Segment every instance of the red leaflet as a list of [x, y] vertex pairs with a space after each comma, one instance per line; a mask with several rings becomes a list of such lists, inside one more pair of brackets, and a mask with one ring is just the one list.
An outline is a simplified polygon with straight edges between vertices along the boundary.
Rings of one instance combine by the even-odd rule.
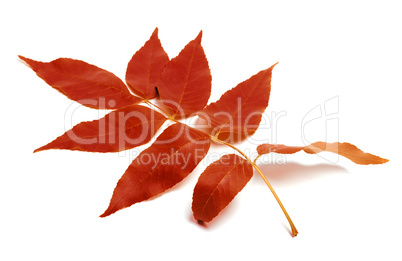
[[237, 142], [242, 140], [253, 134], [258, 129], [262, 114], [268, 105], [270, 95], [272, 71], [275, 64], [269, 68], [260, 72], [223, 94], [219, 100], [207, 106], [202, 112], [198, 113], [199, 116], [207, 121], [210, 126], [214, 128], [212, 135], [218, 134], [219, 139], [229, 142]]
[[43, 147], [37, 149], [35, 152], [50, 149], [64, 149], [84, 151], [95, 152], [116, 152], [136, 147], [148, 143], [167, 118], [161, 114], [147, 107], [137, 105], [133, 105], [111, 112], [101, 119], [88, 122], [82, 122], [75, 126], [73, 128]]
[[20, 59], [27, 63], [32, 70], [48, 84], [72, 100], [76, 101], [87, 107], [101, 109], [116, 109], [141, 102], [141, 99], [132, 95], [131, 94], [124, 83], [116, 76], [112, 73], [82, 61], [66, 58], [61, 58], [47, 63], [43, 62], [39, 62], [19, 55]]
[[212, 80], [208, 63], [201, 44], [202, 31], [196, 38], [187, 44], [177, 57], [173, 58], [167, 65], [160, 79], [157, 84], [160, 96], [165, 105], [171, 109], [173, 115], [177, 118], [183, 118], [203, 109], [207, 103], [211, 93], [211, 82]]
[[126, 81], [131, 90], [136, 94], [146, 99], [151, 99], [157, 97], [156, 88], [156, 83], [159, 79], [164, 69], [166, 64], [169, 60], [168, 56], [162, 47], [158, 35], [158, 28], [156, 28], [150, 38], [141, 49], [137, 51], [129, 62], [126, 73]]
[[262, 144], [257, 147], [257, 151], [260, 155], [267, 154], [273, 152], [283, 154], [291, 154], [302, 150], [310, 154], [314, 154], [325, 151], [335, 153], [347, 158], [357, 164], [365, 165], [372, 164], [380, 164], [388, 162], [388, 160], [374, 155], [369, 153], [365, 153], [359, 149], [355, 146], [349, 143], [342, 143], [336, 142], [332, 143], [320, 142], [316, 142], [304, 147], [294, 147], [283, 145]]
[[210, 144], [209, 136], [201, 132], [191, 128], [184, 124], [178, 123], [166, 129], [157, 139], [153, 145], [144, 151], [133, 161], [119, 181], [114, 191], [109, 207], [100, 217], [105, 217], [123, 208], [129, 207], [133, 204], [149, 199], [159, 194], [172, 187], [189, 175], [198, 164], [205, 156], [209, 150]]
[[201, 175], [194, 189], [192, 208], [195, 219], [201, 221], [208, 222], [218, 215], [220, 211], [228, 205], [233, 199], [244, 187], [246, 185], [253, 175], [252, 165], [244, 159], [234, 154], [223, 155], [219, 160], [214, 162], [209, 166], [205, 170]]

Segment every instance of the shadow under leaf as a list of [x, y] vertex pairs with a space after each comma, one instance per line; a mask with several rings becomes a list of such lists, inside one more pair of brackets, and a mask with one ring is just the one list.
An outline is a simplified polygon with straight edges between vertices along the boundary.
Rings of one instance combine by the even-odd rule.
[[[337, 165], [329, 164], [306, 165], [302, 165], [298, 163], [291, 162], [284, 164], [262, 164], [258, 166], [269, 181], [272, 185], [285, 187], [299, 184], [315, 179], [321, 178], [325, 176], [337, 174], [342, 173], [347, 173], [347, 170], [343, 167]], [[256, 184], [260, 183], [265, 185], [264, 181], [260, 178], [255, 178], [251, 180]], [[258, 174], [255, 170], [254, 175], [258, 176]]]

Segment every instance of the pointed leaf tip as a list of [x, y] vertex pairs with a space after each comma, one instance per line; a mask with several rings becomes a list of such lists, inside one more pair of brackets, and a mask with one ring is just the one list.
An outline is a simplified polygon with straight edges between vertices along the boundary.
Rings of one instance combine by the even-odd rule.
[[158, 38], [158, 27], [156, 27], [153, 32], [151, 36], [151, 38]]
[[39, 62], [25, 57], [20, 55], [18, 55], [18, 57], [21, 61], [24, 64], [28, 67], [32, 69], [33, 69], [32, 65], [36, 63], [40, 63]]
[[200, 31], [196, 38], [195, 39], [196, 42], [201, 42], [202, 38], [203, 31], [201, 29]]
[[39, 152], [43, 150], [42, 148], [43, 148], [43, 146], [41, 147], [36, 149], [32, 152], [35, 153]]

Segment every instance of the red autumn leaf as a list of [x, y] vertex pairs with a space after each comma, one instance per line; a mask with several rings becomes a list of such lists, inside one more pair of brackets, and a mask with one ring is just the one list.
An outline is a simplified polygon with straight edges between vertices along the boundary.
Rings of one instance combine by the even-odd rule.
[[[168, 118], [175, 123], [164, 131], [149, 148], [145, 150], [133, 161], [117, 184], [108, 208], [100, 217], [105, 217], [121, 209], [156, 196], [171, 188], [191, 173], [208, 152], [211, 140], [236, 150], [243, 158], [233, 154], [226, 155], [210, 165], [201, 175], [194, 189], [192, 208], [195, 219], [208, 222], [218, 215], [246, 185], [253, 175], [253, 168], [258, 172], [274, 196], [289, 222], [293, 236], [297, 235], [298, 231], [275, 191], [258, 166], [254, 163], [241, 151], [229, 143], [240, 141], [253, 134], [259, 126], [262, 114], [269, 102], [273, 66], [260, 72], [228, 91], [217, 101], [204, 108], [211, 94], [211, 75], [201, 42], [202, 32], [181, 51], [178, 56], [170, 61], [158, 38], [157, 27], [150, 38], [139, 51], [134, 54], [127, 67], [126, 80], [128, 87], [112, 73], [78, 60], [61, 58], [48, 63], [39, 62], [20, 56], [36, 73], [50, 85], [71, 99], [93, 108], [117, 109], [98, 120], [80, 123], [50, 143], [36, 150], [35, 152], [48, 149], [64, 149], [97, 152], [115, 152], [135, 147], [147, 143]], [[348, 143], [333, 143], [317, 142], [305, 147], [265, 144], [258, 146], [258, 156], [272, 152], [288, 154], [297, 152], [302, 150], [311, 154], [327, 151], [339, 154], [358, 164], [380, 164], [388, 161], [377, 156], [367, 153]], [[176, 121], [196, 113], [208, 124], [208, 134]], [[155, 105], [165, 116], [149, 108], [133, 104], [144, 102], [151, 104], [148, 100], [157, 97], [158, 90], [165, 108]], [[130, 90], [141, 97], [137, 97], [131, 94]]]
[[225, 208], [246, 185], [253, 175], [252, 165], [247, 161], [235, 154], [223, 155], [219, 160], [214, 162], [209, 166], [205, 170], [201, 175], [194, 189], [192, 208], [195, 219], [201, 221], [208, 222], [218, 215], [221, 210]]
[[116, 76], [112, 73], [82, 61], [66, 58], [60, 58], [50, 62], [41, 62], [19, 56], [38, 76], [51, 86], [72, 100], [76, 101], [87, 107], [99, 109], [116, 109], [141, 102], [141, 99], [132, 95], [131, 94], [124, 83]]
[[190, 174], [207, 153], [210, 146], [210, 140], [209, 136], [184, 124], [176, 123], [165, 130], [148, 149], [145, 150], [133, 161], [119, 181], [114, 191], [109, 207], [100, 217], [105, 217], [123, 208], [129, 207], [133, 204], [149, 199], [165, 191], [181, 181]]
[[132, 105], [111, 112], [101, 119], [88, 122], [81, 122], [65, 133], [48, 144], [34, 151], [36, 152], [49, 149], [63, 149], [96, 152], [116, 152], [136, 147], [144, 144], [150, 141], [157, 131], [167, 119], [161, 114], [149, 108], [138, 105]]
[[380, 164], [388, 162], [388, 160], [369, 153], [365, 153], [355, 146], [349, 143], [342, 143], [336, 142], [332, 143], [320, 142], [316, 142], [304, 147], [288, 146], [284, 145], [262, 144], [257, 147], [257, 151], [259, 155], [267, 154], [273, 152], [283, 154], [292, 154], [302, 150], [310, 154], [314, 154], [319, 153], [324, 151], [329, 152], [335, 153], [347, 158], [357, 164], [365, 165], [372, 164]]
[[131, 90], [136, 94], [148, 100], [157, 97], [156, 88], [156, 83], [160, 77], [164, 69], [166, 64], [169, 60], [168, 56], [162, 47], [158, 35], [158, 28], [156, 28], [150, 38], [141, 49], [137, 51], [129, 62], [126, 73], [126, 81]]
[[276, 64], [269, 68], [260, 72], [223, 94], [219, 100], [207, 106], [202, 112], [198, 113], [200, 117], [207, 121], [210, 126], [214, 128], [212, 135], [218, 135], [219, 139], [229, 142], [237, 142], [242, 140], [253, 134], [258, 128], [261, 120], [262, 114], [268, 105], [270, 95], [272, 71]]
[[201, 44], [202, 31], [198, 36], [187, 44], [177, 57], [168, 62], [164, 71], [160, 79], [157, 83], [159, 93], [162, 100], [167, 107], [171, 109], [171, 113], [177, 118], [183, 118], [203, 109], [207, 103], [211, 93], [211, 82], [212, 80], [207, 60]]

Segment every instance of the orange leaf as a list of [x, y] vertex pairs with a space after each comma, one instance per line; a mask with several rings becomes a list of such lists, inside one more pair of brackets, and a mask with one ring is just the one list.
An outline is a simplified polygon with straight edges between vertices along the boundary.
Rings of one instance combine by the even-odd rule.
[[214, 128], [213, 135], [219, 134], [219, 139], [229, 142], [237, 142], [242, 140], [253, 134], [258, 128], [261, 120], [262, 114], [268, 105], [270, 95], [272, 71], [276, 64], [269, 68], [260, 72], [223, 94], [219, 100], [207, 106], [202, 112], [198, 113], [200, 117], [207, 121], [210, 126]]
[[291, 154], [302, 150], [310, 154], [314, 154], [325, 151], [335, 153], [347, 158], [353, 162], [357, 164], [365, 165], [372, 164], [380, 164], [388, 162], [388, 160], [372, 154], [363, 152], [358, 148], [356, 146], [349, 143], [342, 143], [336, 142], [332, 143], [320, 142], [316, 142], [304, 147], [294, 147], [283, 145], [262, 144], [257, 147], [257, 151], [260, 155], [267, 154], [273, 152], [283, 154]]
[[151, 99], [157, 97], [156, 87], [156, 83], [160, 77], [164, 69], [166, 64], [169, 60], [168, 56], [162, 47], [158, 35], [158, 28], [156, 28], [150, 38], [141, 49], [136, 52], [128, 64], [126, 75], [126, 81], [131, 90], [136, 94], [146, 99]]
[[50, 62], [41, 62], [19, 56], [36, 74], [52, 87], [68, 97], [72, 100], [76, 101], [87, 107], [99, 109], [116, 109], [141, 102], [141, 99], [132, 95], [131, 94], [124, 83], [116, 76], [112, 73], [82, 61], [66, 58], [60, 58]]
[[272, 152], [273, 152], [281, 154], [292, 154], [297, 152], [301, 150], [303, 150], [304, 147], [292, 146], [288, 146], [280, 144], [262, 144], [257, 147], [257, 151], [259, 155], [268, 154]]
[[187, 44], [177, 57], [168, 62], [164, 71], [160, 79], [157, 83], [159, 93], [161, 98], [165, 105], [171, 109], [171, 113], [177, 118], [183, 118], [203, 109], [207, 103], [211, 93], [211, 82], [212, 80], [207, 60], [201, 44], [202, 31], [198, 36]]
[[218, 215], [221, 210], [225, 208], [244, 187], [246, 185], [253, 175], [252, 165], [242, 158], [234, 154], [223, 155], [219, 160], [214, 162], [209, 166], [205, 170], [201, 175], [194, 189], [192, 208], [195, 219], [201, 221], [208, 222]]
[[210, 146], [210, 138], [206, 134], [180, 123], [177, 123], [167, 128], [148, 149], [145, 150], [133, 161], [119, 181], [114, 191], [109, 207], [100, 217], [105, 217], [123, 208], [129, 207], [133, 204], [149, 199], [165, 191], [181, 181], [190, 174], [193, 170], [206, 155]]
[[156, 132], [167, 119], [162, 114], [143, 106], [137, 105], [133, 105], [118, 110], [112, 111], [103, 118], [89, 122], [81, 122], [65, 133], [48, 144], [34, 151], [35, 152], [50, 149], [63, 149], [96, 152], [116, 152], [136, 147], [149, 142]]

